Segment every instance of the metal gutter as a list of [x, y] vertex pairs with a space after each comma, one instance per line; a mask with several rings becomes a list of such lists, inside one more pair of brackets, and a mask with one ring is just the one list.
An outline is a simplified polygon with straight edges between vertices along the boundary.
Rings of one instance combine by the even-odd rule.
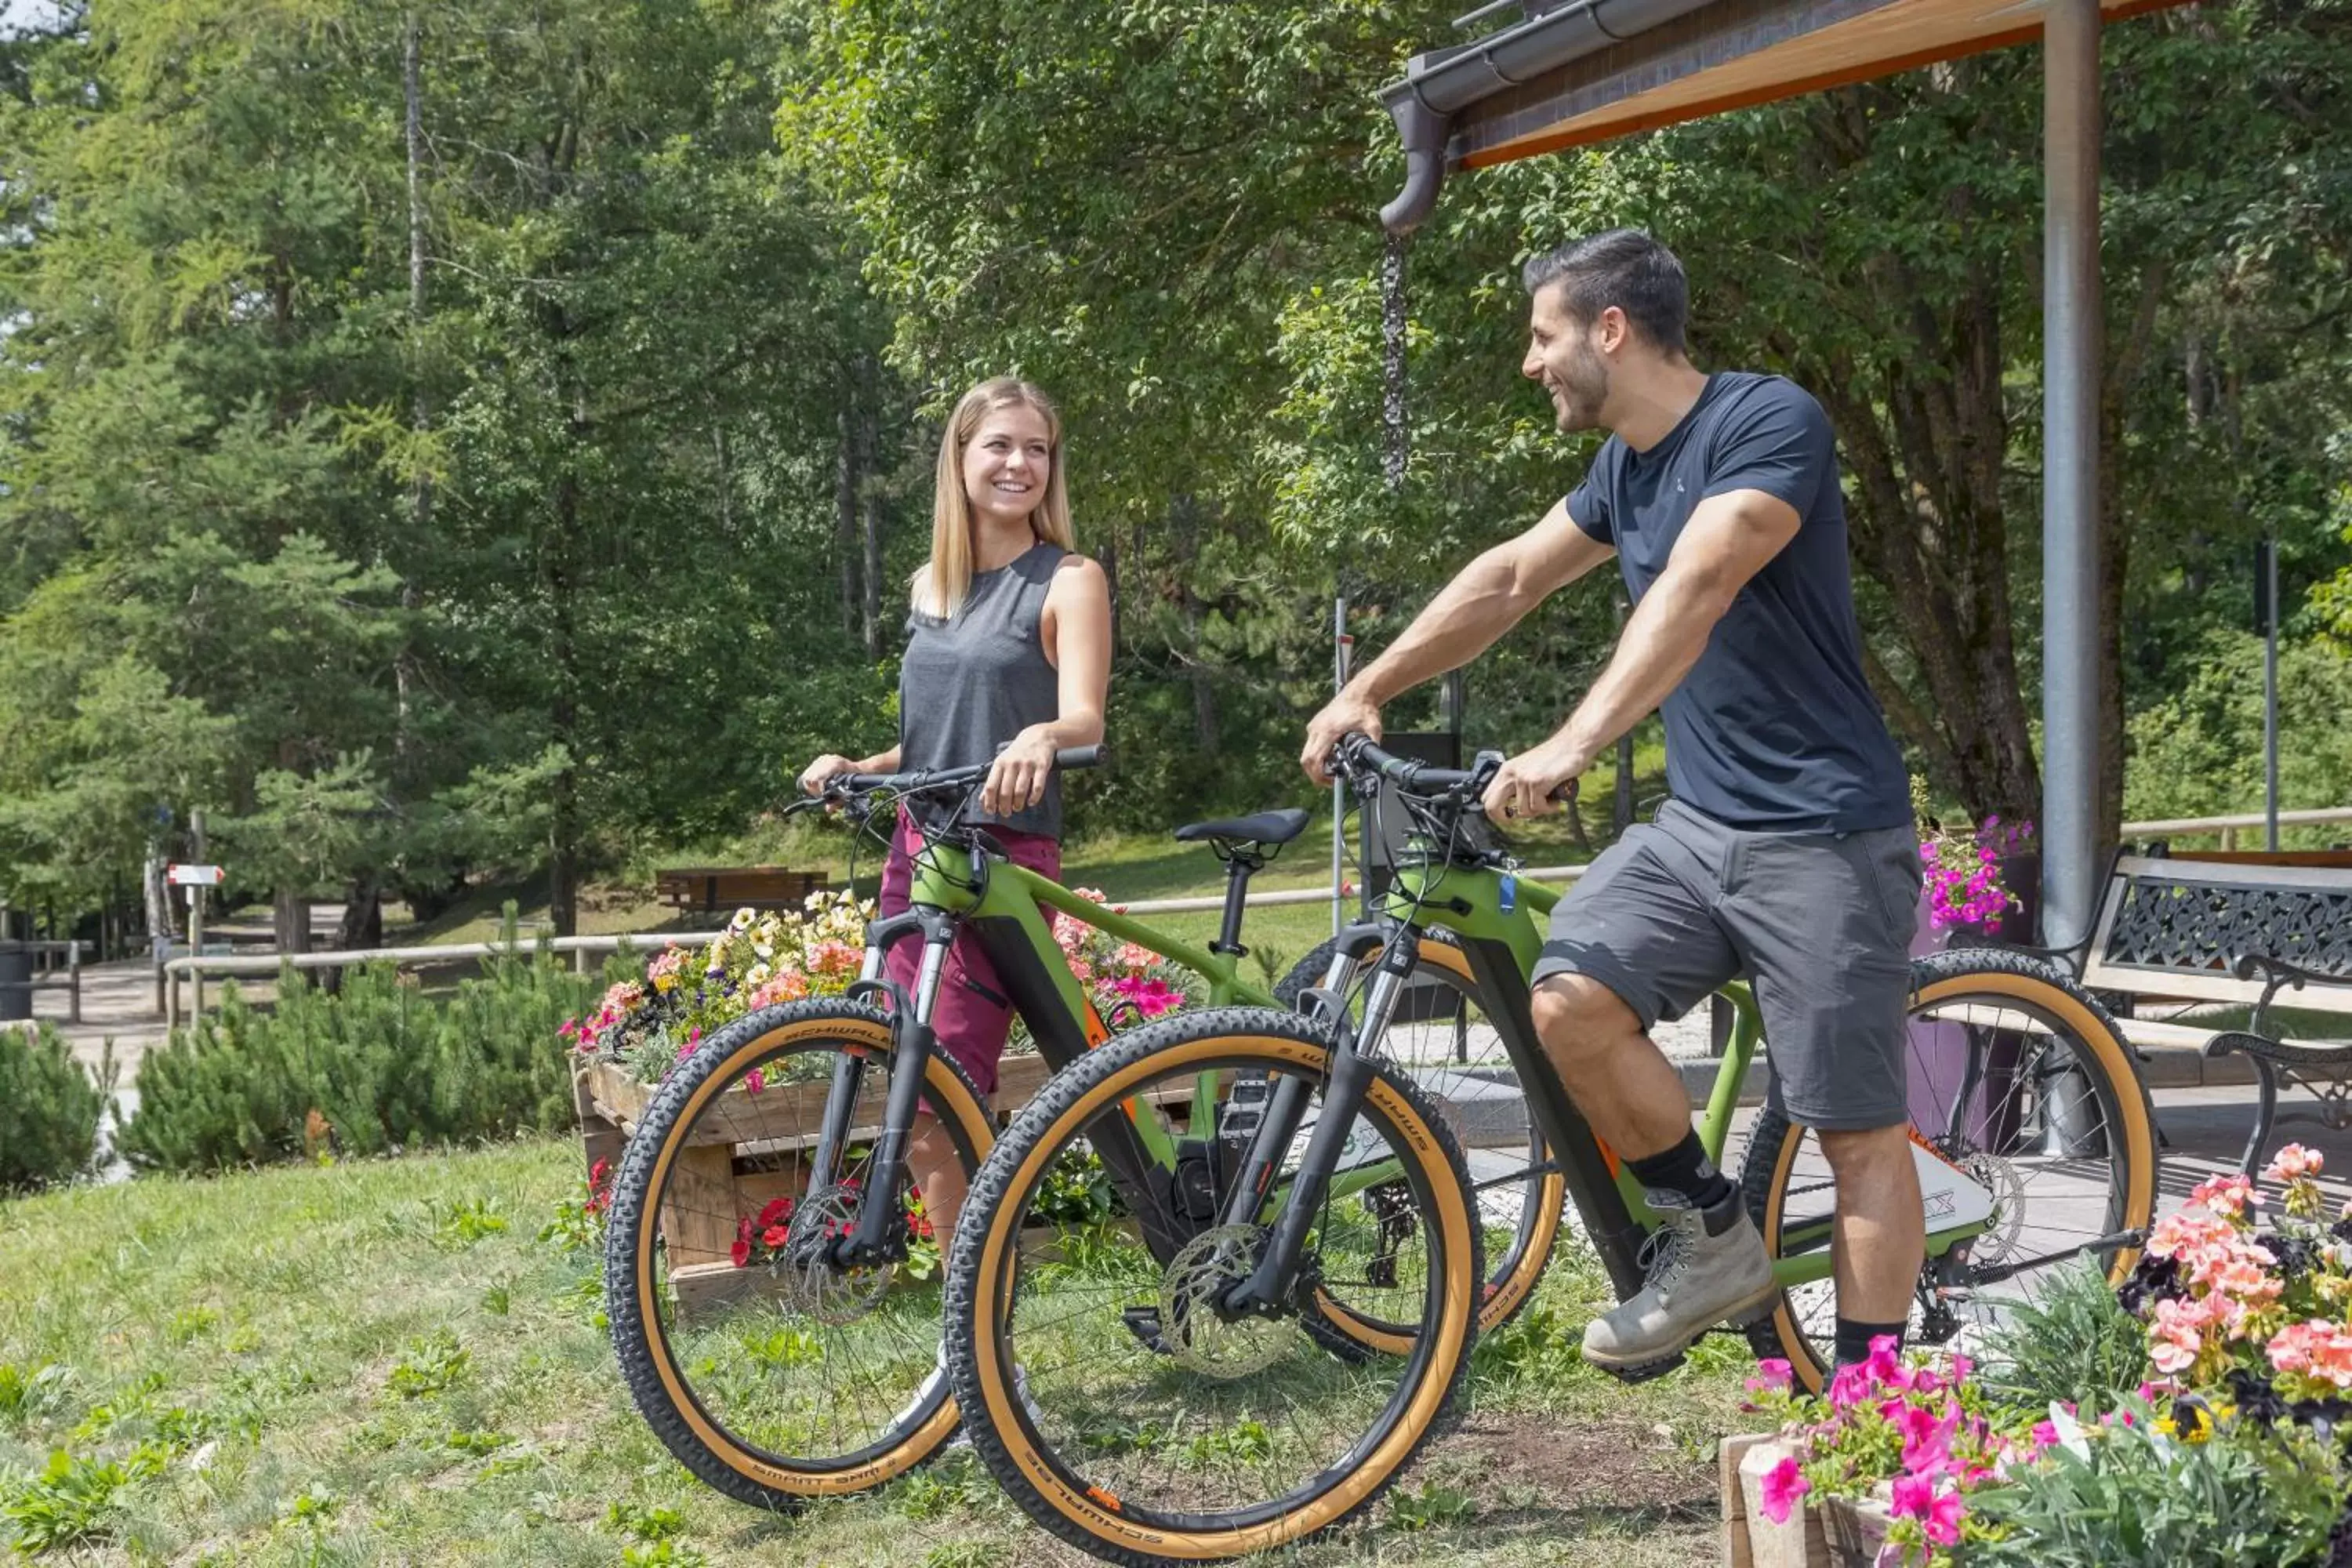
[[[1409, 63], [1405, 78], [1384, 88], [1380, 95], [1399, 127], [1408, 162], [1404, 188], [1381, 212], [1382, 226], [1392, 234], [1410, 233], [1433, 212], [1446, 173], [1446, 151], [1454, 118], [1465, 109], [1558, 68], [1702, 8], [1714, 0], [1573, 0], [1470, 44], [1415, 56]], [[1488, 5], [1463, 20], [1474, 20], [1498, 8]]]

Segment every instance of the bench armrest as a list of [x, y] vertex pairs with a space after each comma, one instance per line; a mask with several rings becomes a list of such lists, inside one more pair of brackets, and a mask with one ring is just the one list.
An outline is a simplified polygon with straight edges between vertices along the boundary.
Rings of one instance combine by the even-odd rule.
[[2230, 963], [2231, 973], [2242, 980], [2265, 979], [2263, 989], [2251, 1014], [2247, 1028], [2252, 1034], [2270, 1036], [2266, 1016], [2276, 993], [2285, 987], [2300, 988], [2307, 983], [2330, 985], [2352, 985], [2352, 978], [2326, 974], [2307, 969], [2267, 953], [2248, 952], [2236, 954]]

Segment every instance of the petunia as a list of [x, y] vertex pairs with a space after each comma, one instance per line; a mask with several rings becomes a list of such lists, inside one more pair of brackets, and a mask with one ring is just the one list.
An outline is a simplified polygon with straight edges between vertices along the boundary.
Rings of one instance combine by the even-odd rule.
[[1801, 1474], [1794, 1458], [1785, 1458], [1763, 1477], [1760, 1485], [1759, 1511], [1766, 1520], [1776, 1524], [1786, 1522], [1792, 1510], [1811, 1486]]

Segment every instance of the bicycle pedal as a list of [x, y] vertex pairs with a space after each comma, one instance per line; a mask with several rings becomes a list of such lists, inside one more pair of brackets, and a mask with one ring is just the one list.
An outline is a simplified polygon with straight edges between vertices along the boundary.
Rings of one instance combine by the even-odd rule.
[[1637, 1385], [1667, 1374], [1683, 1365], [1685, 1359], [1685, 1352], [1677, 1352], [1670, 1357], [1649, 1363], [1625, 1366], [1609, 1366], [1595, 1363], [1588, 1363], [1629, 1385]]
[[1163, 1336], [1159, 1310], [1156, 1306], [1139, 1305], [1126, 1308], [1121, 1314], [1122, 1322], [1131, 1335], [1147, 1349], [1159, 1355], [1173, 1357], [1174, 1352]]

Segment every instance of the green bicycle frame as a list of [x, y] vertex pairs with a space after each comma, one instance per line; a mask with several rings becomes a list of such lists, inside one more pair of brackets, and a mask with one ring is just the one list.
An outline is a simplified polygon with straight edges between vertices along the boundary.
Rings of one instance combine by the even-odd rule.
[[[1447, 863], [1442, 847], [1415, 836], [1379, 910], [1375, 928], [1385, 935], [1402, 930], [1417, 948], [1419, 930], [1436, 926], [1455, 934], [1528, 1101], [1529, 1111], [1564, 1175], [1570, 1196], [1622, 1300], [1643, 1287], [1639, 1246], [1662, 1222], [1630, 1168], [1606, 1148], [1574, 1105], [1540, 1048], [1532, 1020], [1529, 981], [1543, 941], [1538, 918], [1549, 914], [1562, 895], [1493, 868]], [[1722, 989], [1735, 1009], [1732, 1036], [1717, 1066], [1697, 1130], [1702, 1145], [1721, 1168], [1741, 1085], [1764, 1036], [1759, 1013], [1749, 985], [1737, 980]], [[1806, 1245], [1774, 1258], [1774, 1276], [1784, 1288], [1827, 1279], [1832, 1269], [1825, 1226], [1792, 1238]], [[1934, 1258], [1984, 1231], [1982, 1223], [1930, 1232], [1926, 1250]]]
[[[1229, 870], [1223, 934], [1205, 948], [1186, 943], [1014, 863], [950, 844], [928, 840], [914, 858], [909, 904], [956, 914], [982, 944], [1012, 1005], [1027, 1025], [1046, 1064], [1056, 1072], [1110, 1036], [1095, 1005], [1068, 966], [1045, 917], [1048, 909], [1144, 949], [1207, 980], [1209, 1005], [1276, 1007], [1274, 995], [1239, 974], [1241, 900], [1252, 867]], [[1169, 1124], [1152, 1107], [1131, 1101], [1126, 1109], [1143, 1155], [1163, 1170], [1173, 1169], [1180, 1153]], [[1399, 1174], [1393, 1160], [1369, 1163], [1333, 1179], [1332, 1194], [1346, 1197]], [[1189, 1123], [1195, 1128], [1213, 1125], [1218, 1109], [1214, 1075], [1203, 1075], [1194, 1087]], [[1268, 1194], [1268, 1206], [1279, 1206], [1281, 1188]]]

